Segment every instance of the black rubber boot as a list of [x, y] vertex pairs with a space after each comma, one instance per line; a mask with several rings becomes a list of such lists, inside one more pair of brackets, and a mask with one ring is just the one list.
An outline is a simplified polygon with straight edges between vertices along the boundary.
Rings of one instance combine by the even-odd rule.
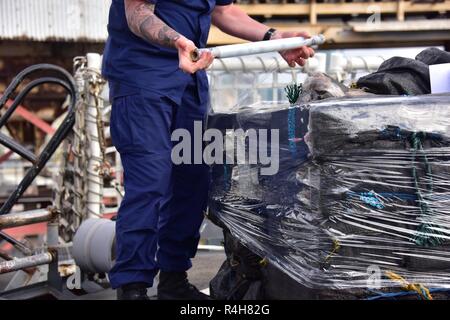
[[199, 291], [196, 287], [189, 283], [186, 272], [160, 272], [159, 278], [158, 291], [158, 300], [211, 300], [211, 298]]
[[118, 300], [149, 300], [149, 297], [147, 295], [147, 285], [144, 283], [133, 283], [122, 286], [118, 291]]

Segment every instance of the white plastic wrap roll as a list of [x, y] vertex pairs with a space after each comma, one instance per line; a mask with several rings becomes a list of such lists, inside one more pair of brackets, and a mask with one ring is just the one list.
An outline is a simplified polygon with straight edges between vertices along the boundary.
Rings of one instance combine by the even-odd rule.
[[264, 41], [253, 42], [241, 44], [228, 45], [198, 50], [192, 54], [192, 60], [194, 61], [198, 60], [202, 52], [210, 51], [215, 58], [226, 58], [273, 52], [298, 48], [304, 46], [310, 46], [323, 44], [326, 38], [322, 35], [317, 35], [307, 39], [302, 37], [298, 37]]

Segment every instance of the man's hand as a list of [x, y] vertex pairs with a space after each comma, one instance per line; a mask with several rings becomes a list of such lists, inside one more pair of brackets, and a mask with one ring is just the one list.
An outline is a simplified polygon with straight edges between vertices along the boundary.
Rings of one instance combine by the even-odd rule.
[[[281, 55], [291, 67], [295, 67], [296, 62], [301, 66], [305, 65], [307, 59], [314, 56], [314, 50], [309, 47], [305, 46], [297, 49], [288, 50], [279, 52]], [[310, 38], [309, 34], [305, 32], [296, 32], [290, 31], [282, 32], [276, 31], [270, 40], [277, 39], [296, 37]]]
[[179, 59], [179, 65], [180, 69], [187, 73], [191, 73], [192, 74], [199, 70], [205, 69], [209, 67], [212, 63], [214, 59], [213, 55], [208, 51], [202, 53], [199, 60], [194, 63], [191, 59], [191, 54], [196, 48], [195, 44], [190, 40], [184, 37], [180, 37], [175, 43], [175, 45], [178, 51]]
[[154, 13], [155, 5], [143, 0], [125, 0], [126, 15], [129, 28], [136, 35], [151, 43], [155, 43], [164, 46], [174, 48], [178, 50], [180, 68], [185, 72], [190, 73], [194, 73], [199, 70], [207, 68], [212, 62], [214, 58], [210, 52], [203, 53], [197, 62], [193, 62], [190, 57], [191, 52], [196, 49], [194, 43], [181, 35], [166, 24]]
[[[230, 35], [250, 41], [261, 41], [268, 29], [268, 26], [264, 25], [248, 16], [240, 7], [233, 4], [222, 6], [216, 6], [212, 14], [212, 23], [222, 31]], [[287, 50], [280, 53], [290, 66], [295, 67], [296, 63], [304, 67], [306, 60], [314, 55], [314, 50], [308, 47], [302, 47], [298, 49]], [[309, 38], [310, 36], [305, 32], [291, 32], [275, 32], [270, 39], [278, 39], [294, 37], [300, 37]]]

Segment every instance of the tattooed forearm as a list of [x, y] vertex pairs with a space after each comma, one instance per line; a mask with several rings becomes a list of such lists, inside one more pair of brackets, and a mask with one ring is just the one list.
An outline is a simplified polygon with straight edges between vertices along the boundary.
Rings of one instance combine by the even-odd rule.
[[180, 34], [175, 31], [164, 23], [161, 19], [156, 16], [154, 12], [155, 8], [155, 4], [150, 4], [142, 0], [125, 0], [125, 8], [128, 25], [131, 31], [138, 36], [150, 42], [159, 44], [168, 47], [175, 47], [175, 42], [180, 38]]

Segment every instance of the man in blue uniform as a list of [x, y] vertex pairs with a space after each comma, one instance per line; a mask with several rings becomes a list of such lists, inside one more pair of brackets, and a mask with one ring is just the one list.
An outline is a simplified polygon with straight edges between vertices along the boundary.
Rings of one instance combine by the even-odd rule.
[[[158, 299], [207, 299], [204, 295], [188, 282], [186, 272], [191, 266], [191, 258], [195, 255], [199, 237], [199, 230], [205, 209], [209, 184], [209, 171], [207, 165], [197, 164], [173, 165], [171, 161], [171, 132], [179, 127], [193, 132], [194, 121], [205, 121], [208, 104], [208, 84], [205, 69], [214, 61], [210, 53], [204, 53], [196, 63], [191, 60], [190, 54], [195, 48], [205, 48], [211, 23], [231, 35], [251, 41], [257, 41], [307, 35], [301, 32], [278, 32], [252, 19], [229, 0], [112, 0], [108, 27], [109, 37], [104, 54], [103, 74], [109, 80], [112, 104], [111, 133], [113, 143], [120, 154], [124, 170], [125, 195], [118, 213], [116, 231], [117, 253], [116, 262], [109, 275], [112, 288], [121, 288], [123, 299], [147, 299], [146, 288], [151, 287], [155, 276], [160, 271], [158, 290]], [[312, 49], [305, 47], [280, 53], [290, 65], [303, 64], [314, 53]]]

